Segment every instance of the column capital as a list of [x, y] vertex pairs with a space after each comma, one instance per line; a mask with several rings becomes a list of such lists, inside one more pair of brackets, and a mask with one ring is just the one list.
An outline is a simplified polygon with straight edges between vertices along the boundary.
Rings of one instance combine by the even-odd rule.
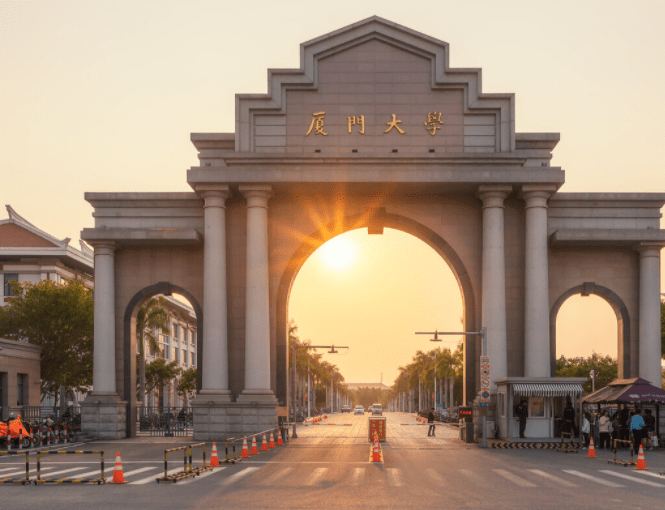
[[483, 184], [478, 187], [477, 196], [483, 203], [483, 208], [492, 207], [504, 207], [504, 200], [513, 190], [511, 185], [503, 185]]
[[94, 255], [107, 255], [114, 256], [115, 252], [118, 248], [118, 245], [113, 241], [85, 241], [93, 247], [94, 251]]
[[268, 200], [274, 195], [271, 185], [263, 184], [252, 184], [250, 185], [240, 185], [238, 189], [246, 199], [248, 208], [257, 207], [267, 208]]
[[228, 199], [231, 193], [229, 185], [223, 184], [199, 184], [195, 186], [195, 192], [204, 199], [204, 207], [225, 207], [225, 200]]
[[537, 207], [547, 208], [547, 201], [553, 193], [557, 192], [557, 186], [552, 184], [526, 184], [521, 187], [519, 195], [526, 203], [526, 208]]
[[665, 245], [665, 243], [660, 242], [641, 242], [634, 246], [634, 249], [639, 252], [641, 258], [646, 257], [660, 257], [660, 252]]

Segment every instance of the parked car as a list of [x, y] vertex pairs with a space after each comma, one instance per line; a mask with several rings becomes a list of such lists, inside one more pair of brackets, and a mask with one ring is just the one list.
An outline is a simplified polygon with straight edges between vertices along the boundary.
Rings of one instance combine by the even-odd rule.
[[361, 405], [359, 405], [354, 408], [354, 415], [359, 414], [360, 414], [364, 415], [365, 413], [364, 407]]
[[347, 405], [343, 405], [341, 408], [341, 413], [349, 412], [350, 414], [351, 410], [351, 407]]
[[371, 408], [372, 415], [382, 415], [382, 405], [377, 403], [376, 403], [372, 405]]

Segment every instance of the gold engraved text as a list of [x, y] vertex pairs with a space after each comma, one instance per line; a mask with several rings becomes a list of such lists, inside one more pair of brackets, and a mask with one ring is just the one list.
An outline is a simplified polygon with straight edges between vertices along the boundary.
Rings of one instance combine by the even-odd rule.
[[405, 131], [400, 128], [397, 124], [399, 124], [403, 121], [396, 119], [396, 114], [392, 114], [392, 120], [393, 121], [385, 123], [390, 127], [383, 133], [387, 133], [390, 132], [394, 127], [399, 133], [400, 134], [405, 134]]
[[436, 130], [440, 129], [440, 126], [437, 125], [437, 123], [442, 125], [441, 116], [442, 112], [430, 112], [427, 117], [427, 121], [423, 123], [432, 136], [436, 135]]
[[365, 119], [363, 114], [357, 117], [353, 116], [347, 117], [348, 127], [348, 133], [352, 133], [352, 126], [356, 125], [360, 126], [359, 134], [364, 135], [365, 133]]
[[319, 135], [328, 136], [328, 133], [323, 132], [324, 126], [324, 120], [325, 112], [324, 111], [320, 112], [316, 112], [312, 114], [313, 116], [309, 129], [306, 134], [308, 137], [312, 131], [314, 129], [314, 135]]

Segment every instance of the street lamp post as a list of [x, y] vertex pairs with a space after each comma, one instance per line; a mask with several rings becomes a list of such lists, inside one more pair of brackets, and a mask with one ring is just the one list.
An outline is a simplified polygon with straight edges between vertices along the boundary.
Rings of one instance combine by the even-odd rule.
[[[293, 345], [293, 368], [292, 372], [293, 382], [293, 389], [292, 402], [294, 414], [293, 431], [292, 437], [297, 438], [296, 426], [297, 420], [296, 402], [297, 382], [297, 367], [296, 369], [297, 351], [298, 347], [305, 347], [314, 349], [321, 348], [330, 349], [327, 353], [338, 353], [334, 345], [329, 346], [315, 345], [303, 345], [299, 346], [294, 340]], [[348, 346], [338, 346], [338, 349], [348, 349]]]

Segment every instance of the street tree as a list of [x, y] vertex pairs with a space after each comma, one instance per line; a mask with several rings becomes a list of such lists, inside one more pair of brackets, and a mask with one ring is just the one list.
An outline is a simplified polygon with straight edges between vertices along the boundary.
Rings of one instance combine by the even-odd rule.
[[[583, 377], [588, 378], [591, 370], [595, 370], [596, 385], [596, 389], [602, 388], [618, 377], [618, 360], [609, 356], [602, 356], [594, 352], [591, 356], [586, 358], [582, 357], [568, 358], [562, 355], [556, 361], [556, 376], [561, 377]], [[584, 392], [588, 394], [592, 392], [592, 384], [590, 378], [583, 386]]]
[[139, 393], [138, 398], [142, 405], [145, 405], [146, 383], [146, 343], [160, 358], [162, 354], [158, 342], [158, 332], [165, 334], [170, 334], [168, 312], [164, 306], [166, 300], [161, 296], [151, 298], [138, 309], [136, 320], [136, 337], [139, 350], [138, 359], [138, 375]]
[[170, 383], [181, 374], [182, 370], [178, 365], [178, 361], [173, 361], [167, 362], [164, 358], [159, 358], [146, 364], [146, 391], [149, 392], [154, 389], [158, 389], [160, 393], [159, 397], [163, 396], [162, 390], [165, 385]]
[[191, 399], [196, 391], [197, 377], [197, 370], [194, 366], [184, 370], [183, 370], [180, 375], [177, 388], [178, 394], [185, 402], [185, 407], [189, 407], [189, 403]]
[[41, 380], [41, 394], [53, 394], [57, 406], [60, 387], [64, 388], [66, 394], [72, 391], [87, 392], [92, 383], [94, 318], [94, 305], [92, 293], [82, 282], [74, 280], [59, 284], [50, 280], [44, 280], [36, 284], [14, 282], [14, 295], [7, 306], [0, 308], [0, 337], [22, 342], [27, 342], [41, 346], [40, 376]]

